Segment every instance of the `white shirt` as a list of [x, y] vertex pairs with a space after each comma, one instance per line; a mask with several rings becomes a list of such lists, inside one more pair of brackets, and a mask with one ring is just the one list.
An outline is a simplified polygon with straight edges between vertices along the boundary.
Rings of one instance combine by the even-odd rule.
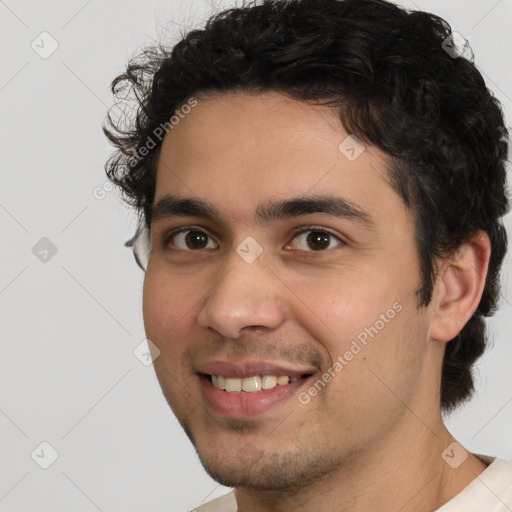
[[[512, 462], [501, 458], [495, 458], [474, 454], [489, 466], [456, 496], [434, 512], [512, 512]], [[197, 508], [197, 512], [237, 512], [237, 506], [234, 491], [207, 503]]]

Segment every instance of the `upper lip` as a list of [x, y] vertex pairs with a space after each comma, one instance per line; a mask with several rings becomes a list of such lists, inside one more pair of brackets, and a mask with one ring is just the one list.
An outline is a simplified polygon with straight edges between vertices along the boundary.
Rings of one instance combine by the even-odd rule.
[[304, 367], [292, 366], [281, 363], [268, 361], [254, 360], [237, 361], [231, 360], [215, 360], [203, 363], [197, 366], [198, 373], [209, 375], [218, 375], [230, 378], [242, 378], [259, 375], [273, 375], [280, 376], [299, 377], [305, 374], [312, 374], [315, 372], [309, 367]]

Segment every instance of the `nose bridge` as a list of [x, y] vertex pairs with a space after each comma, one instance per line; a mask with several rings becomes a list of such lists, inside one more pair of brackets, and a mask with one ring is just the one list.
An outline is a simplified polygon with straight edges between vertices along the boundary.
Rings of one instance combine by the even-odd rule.
[[[225, 271], [222, 277], [216, 281], [206, 297], [199, 314], [198, 321], [204, 327], [209, 327], [214, 329], [224, 336], [232, 338], [237, 338], [244, 327], [255, 326], [276, 329], [284, 321], [284, 313], [281, 301], [279, 297], [279, 286], [275, 277], [259, 255], [255, 257], [254, 248], [243, 243], [230, 253], [226, 262]], [[251, 257], [246, 256], [252, 252]]]

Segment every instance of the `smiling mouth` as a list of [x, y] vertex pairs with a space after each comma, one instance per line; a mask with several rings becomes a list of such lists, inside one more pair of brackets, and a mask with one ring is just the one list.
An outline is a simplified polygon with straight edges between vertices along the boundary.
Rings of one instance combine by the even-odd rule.
[[291, 377], [284, 375], [258, 375], [241, 378], [233, 378], [210, 374], [205, 376], [212, 384], [216, 388], [231, 393], [253, 393], [271, 389], [280, 386], [285, 386], [291, 383], [294, 383], [301, 379], [305, 379], [311, 376], [311, 374], [305, 374], [299, 377], [295, 376]]

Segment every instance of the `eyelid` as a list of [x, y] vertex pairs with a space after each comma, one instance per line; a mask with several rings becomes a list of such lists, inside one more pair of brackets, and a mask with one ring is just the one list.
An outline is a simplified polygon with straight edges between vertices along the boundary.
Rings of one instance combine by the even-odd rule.
[[293, 232], [294, 236], [308, 231], [320, 231], [325, 232], [340, 240], [341, 241], [343, 241], [340, 236], [328, 228], [318, 225], [310, 225], [306, 226], [302, 226], [293, 230]]

